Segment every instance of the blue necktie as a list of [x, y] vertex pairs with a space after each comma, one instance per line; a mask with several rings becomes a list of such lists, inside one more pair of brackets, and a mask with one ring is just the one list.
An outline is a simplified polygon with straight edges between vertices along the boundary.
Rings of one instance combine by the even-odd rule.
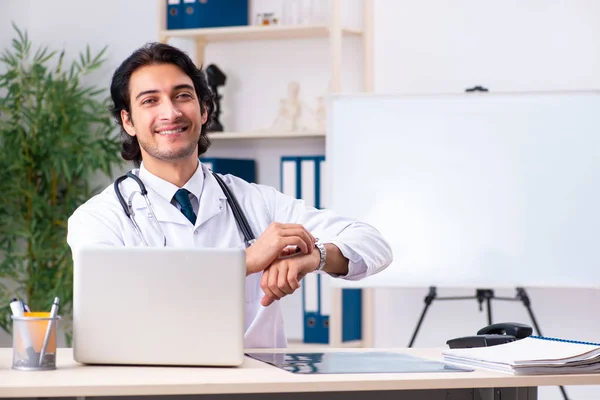
[[180, 189], [175, 193], [174, 197], [177, 202], [181, 207], [181, 211], [188, 220], [194, 225], [196, 221], [196, 216], [193, 209], [191, 202], [189, 198], [189, 191], [185, 189]]

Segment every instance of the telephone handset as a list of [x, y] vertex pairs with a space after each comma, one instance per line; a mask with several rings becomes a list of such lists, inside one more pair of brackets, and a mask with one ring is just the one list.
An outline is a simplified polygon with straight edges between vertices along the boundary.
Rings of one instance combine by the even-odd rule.
[[452, 349], [457, 348], [487, 347], [506, 343], [521, 339], [529, 336], [534, 332], [530, 326], [524, 324], [511, 322], [513, 323], [498, 323], [487, 326], [479, 330], [476, 336], [470, 336], [457, 338], [449, 340], [445, 343]]

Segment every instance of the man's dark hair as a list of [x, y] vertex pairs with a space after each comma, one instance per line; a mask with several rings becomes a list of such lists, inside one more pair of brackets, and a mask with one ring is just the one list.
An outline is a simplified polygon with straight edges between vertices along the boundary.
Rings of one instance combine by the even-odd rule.
[[121, 115], [121, 110], [125, 110], [131, 116], [130, 79], [132, 74], [138, 69], [147, 65], [172, 64], [178, 67], [191, 78], [201, 107], [207, 114], [207, 122], [202, 125], [200, 138], [198, 144], [198, 157], [207, 151], [211, 144], [207, 134], [207, 126], [211, 123], [214, 107], [214, 96], [207, 82], [206, 76], [201, 68], [197, 68], [189, 56], [182, 51], [172, 46], [161, 43], [149, 43], [133, 52], [116, 70], [113, 75], [110, 89], [113, 105], [110, 110], [117, 123], [121, 126], [122, 130], [121, 134], [122, 142], [121, 156], [128, 161], [133, 161], [136, 167], [140, 166], [142, 159], [140, 147], [136, 136], [131, 136], [124, 130]]

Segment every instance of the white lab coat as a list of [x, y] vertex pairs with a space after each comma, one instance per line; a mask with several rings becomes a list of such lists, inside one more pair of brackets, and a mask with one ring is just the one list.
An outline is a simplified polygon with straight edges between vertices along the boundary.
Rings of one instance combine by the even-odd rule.
[[[224, 175], [224, 181], [236, 197], [254, 233], [257, 238], [273, 222], [302, 224], [316, 237], [327, 243], [334, 243], [349, 260], [349, 273], [341, 279], [358, 280], [376, 273], [387, 267], [393, 261], [390, 247], [379, 233], [369, 225], [336, 215], [331, 210], [320, 210], [306, 206], [303, 201], [283, 194], [268, 186], [253, 184], [231, 175]], [[244, 247], [243, 236], [239, 230], [223, 192], [207, 167], [200, 163], [204, 178], [195, 227], [191, 224], [177, 208], [155, 192], [146, 184], [150, 201], [167, 239], [167, 246], [178, 247]], [[74, 254], [77, 248], [84, 245], [99, 244], [118, 246], [142, 246], [142, 241], [118, 201], [112, 184], [77, 209], [68, 221], [68, 242]], [[279, 301], [265, 308], [259, 303], [263, 294], [260, 284], [260, 272], [246, 277], [245, 348], [266, 347], [270, 348], [283, 347], [287, 345]], [[133, 205], [137, 222], [150, 246], [162, 246], [162, 235], [154, 221], [149, 220], [147, 206], [142, 196], [138, 194], [134, 197]], [[121, 183], [120, 187], [126, 201], [133, 191], [139, 191], [138, 185], [130, 178]], [[139, 168], [133, 171], [139, 176]]]

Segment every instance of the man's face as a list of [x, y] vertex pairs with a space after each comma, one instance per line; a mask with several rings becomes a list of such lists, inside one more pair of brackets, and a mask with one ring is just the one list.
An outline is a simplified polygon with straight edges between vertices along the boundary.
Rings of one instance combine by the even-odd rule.
[[195, 92], [192, 79], [178, 67], [172, 64], [158, 64], [141, 67], [131, 75], [129, 87], [131, 115], [123, 110], [121, 114], [124, 128], [129, 135], [136, 136], [140, 145], [143, 159], [145, 163], [152, 159], [167, 162], [179, 162], [189, 159], [194, 159], [197, 155], [197, 148], [202, 126], [206, 121], [206, 114], [201, 111], [200, 104]]

